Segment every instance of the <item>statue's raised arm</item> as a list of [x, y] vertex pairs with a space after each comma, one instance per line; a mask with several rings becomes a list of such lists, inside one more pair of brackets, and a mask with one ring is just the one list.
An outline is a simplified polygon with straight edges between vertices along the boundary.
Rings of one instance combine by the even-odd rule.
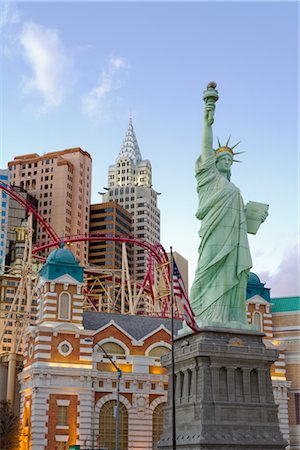
[[204, 113], [204, 123], [202, 143], [202, 158], [201, 158], [203, 162], [208, 159], [214, 156], [213, 144], [213, 140], [212, 125], [214, 121], [215, 102], [218, 100], [218, 92], [215, 88], [217, 86], [215, 82], [212, 82], [207, 85], [207, 89], [203, 92], [203, 98], [205, 102]]

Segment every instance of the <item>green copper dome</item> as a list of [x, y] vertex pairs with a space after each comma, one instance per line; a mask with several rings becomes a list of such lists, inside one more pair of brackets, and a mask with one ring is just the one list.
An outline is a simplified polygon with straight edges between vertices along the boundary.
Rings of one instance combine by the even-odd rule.
[[262, 284], [259, 277], [254, 273], [252, 272], [250, 272], [250, 275], [248, 280], [248, 284], [257, 285], [261, 286], [260, 285]]
[[270, 289], [265, 287], [265, 283], [262, 283], [259, 277], [254, 272], [250, 272], [250, 273], [247, 285], [246, 296], [247, 299], [251, 298], [256, 295], [259, 295], [266, 300], [270, 302]]
[[73, 264], [78, 265], [78, 263], [75, 258], [75, 257], [71, 251], [65, 248], [59, 248], [50, 253], [50, 254], [47, 259], [47, 262], [50, 262], [64, 264]]
[[81, 267], [75, 257], [71, 251], [63, 247], [61, 243], [61, 247], [51, 252], [46, 261], [46, 262], [39, 272], [39, 275], [43, 278], [49, 280], [54, 280], [58, 278], [67, 274], [74, 278], [76, 280], [81, 283], [83, 282], [83, 267]]

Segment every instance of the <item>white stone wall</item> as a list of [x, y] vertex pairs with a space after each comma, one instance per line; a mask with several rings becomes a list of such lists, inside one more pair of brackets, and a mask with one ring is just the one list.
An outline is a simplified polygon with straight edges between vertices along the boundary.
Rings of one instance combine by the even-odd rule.
[[[290, 385], [290, 382], [286, 381], [272, 380], [272, 384], [275, 403], [278, 405], [278, 416], [280, 429], [282, 433], [284, 438], [288, 441], [288, 444], [290, 444], [290, 433], [288, 415], [288, 389]], [[290, 445], [286, 446], [286, 450], [290, 450]]]
[[47, 390], [40, 388], [34, 388], [32, 392], [31, 420], [32, 425], [31, 428], [31, 443], [30, 450], [44, 450], [47, 444], [47, 440], [46, 436], [48, 432], [47, 424], [48, 420], [48, 414], [49, 406], [48, 402], [49, 397], [49, 393]]
[[94, 422], [94, 392], [90, 385], [90, 389], [84, 392], [79, 392], [78, 398], [79, 402], [78, 409], [77, 434], [79, 437], [78, 444], [84, 447], [92, 447], [96, 443], [91, 441], [93, 441], [93, 433], [92, 431], [95, 425]]

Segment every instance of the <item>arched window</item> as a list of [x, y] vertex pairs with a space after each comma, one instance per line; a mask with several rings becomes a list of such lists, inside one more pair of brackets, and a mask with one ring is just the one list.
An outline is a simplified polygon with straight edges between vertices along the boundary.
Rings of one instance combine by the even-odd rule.
[[70, 320], [71, 318], [71, 301], [70, 294], [67, 292], [62, 292], [59, 297], [59, 303], [58, 318], [61, 320]]
[[170, 350], [168, 347], [160, 345], [157, 345], [148, 352], [148, 356], [153, 357], [155, 357], [155, 361], [159, 361], [160, 363], [160, 357], [170, 352]]
[[102, 353], [104, 358], [106, 357], [105, 353], [103, 352], [102, 348], [106, 351], [109, 356], [114, 357], [112, 356], [117, 356], [118, 359], [125, 359], [126, 357], [126, 353], [123, 347], [117, 343], [111, 341], [101, 344], [101, 348], [98, 344], [97, 349], [97, 353]]
[[259, 331], [261, 331], [263, 330], [262, 323], [262, 316], [260, 312], [256, 311], [253, 313], [252, 320], [253, 324], [255, 329]]
[[153, 412], [152, 421], [152, 443], [153, 447], [151, 448], [156, 448], [156, 444], [157, 444], [163, 431], [164, 411], [164, 409], [165, 403], [160, 403], [162, 404], [157, 405]]
[[161, 356], [170, 352], [170, 349], [168, 347], [162, 346], [156, 346], [150, 350], [148, 354], [150, 356], [160, 357]]
[[[116, 420], [114, 414], [116, 406], [116, 400], [110, 400], [103, 405], [100, 411], [99, 420], [99, 447], [104, 448], [108, 450], [115, 450], [116, 434]], [[128, 450], [128, 413], [126, 408], [124, 404], [120, 402], [119, 405], [119, 416], [118, 449], [121, 450]]]

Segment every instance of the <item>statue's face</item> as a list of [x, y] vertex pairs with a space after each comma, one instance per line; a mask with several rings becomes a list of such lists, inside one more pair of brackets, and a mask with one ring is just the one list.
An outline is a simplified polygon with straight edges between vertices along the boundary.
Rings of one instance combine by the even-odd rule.
[[230, 173], [230, 168], [233, 162], [233, 158], [227, 153], [224, 153], [224, 155], [218, 157], [216, 161], [216, 166], [219, 172], [225, 174], [227, 174], [229, 171]]

